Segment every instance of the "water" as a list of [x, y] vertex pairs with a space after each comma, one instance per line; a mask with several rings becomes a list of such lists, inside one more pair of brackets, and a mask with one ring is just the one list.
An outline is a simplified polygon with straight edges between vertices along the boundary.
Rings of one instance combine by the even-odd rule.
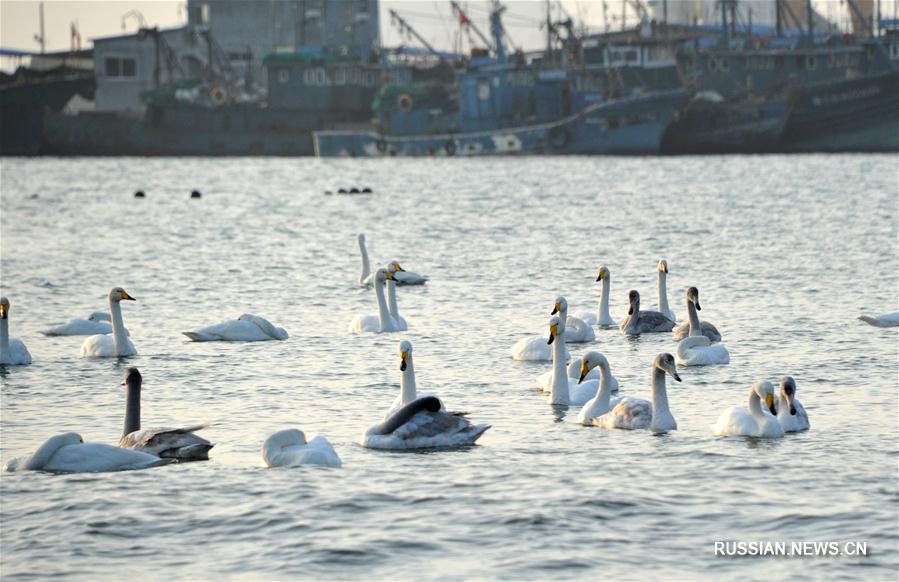
[[[2, 370], [2, 461], [28, 453], [53, 434], [73, 430], [92, 442], [116, 443], [124, 420], [122, 370], [136, 364], [144, 375], [143, 410], [145, 426], [211, 421], [212, 461], [135, 472], [65, 475], [19, 473], [2, 476], [2, 574], [104, 578], [648, 578], [780, 579], [790, 577], [893, 579], [897, 568], [897, 332], [859, 323], [857, 315], [896, 310], [897, 160], [891, 156], [755, 157], [648, 159], [617, 158], [331, 161], [283, 159], [2, 160], [2, 293], [12, 300], [11, 328], [30, 348], [35, 364]], [[612, 317], [623, 318], [627, 289], [638, 288], [646, 304], [655, 302], [656, 260], [663, 255], [670, 262], [670, 302], [683, 321], [685, 287], [700, 287], [704, 317], [717, 324], [732, 355], [728, 366], [682, 369], [683, 383], [668, 386], [678, 431], [664, 436], [580, 427], [576, 409], [554, 409], [534, 389], [534, 378], [549, 365], [512, 362], [508, 348], [523, 335], [544, 332], [555, 295], [566, 294], [573, 312], [596, 306], [598, 266], [612, 269]], [[394, 453], [366, 450], [356, 444], [363, 430], [378, 421], [398, 391], [400, 338], [413, 341], [419, 389], [437, 392], [449, 405], [493, 426], [476, 447], [448, 452]], [[745, 402], [751, 382], [793, 374], [813, 429], [775, 442], [716, 438], [709, 429], [722, 409]], [[345, 330], [355, 313], [374, 311], [372, 292], [357, 287], [359, 262], [354, 234], [364, 230], [374, 263], [399, 258], [405, 267], [433, 277], [425, 288], [401, 288], [399, 302], [409, 333], [352, 335]], [[118, 284], [139, 300], [123, 304], [125, 322], [141, 355], [123, 361], [79, 359], [80, 338], [46, 338], [38, 331], [105, 307], [107, 292]], [[594, 348], [606, 353], [625, 393], [649, 398], [649, 364], [657, 353], [676, 349], [669, 334], [652, 334], [632, 341], [613, 330], [598, 332], [595, 345], [570, 345], [575, 354]], [[264, 469], [259, 449], [267, 435], [289, 426], [329, 436], [345, 464], [342, 469]], [[715, 558], [715, 540], [860, 541], [869, 543], [867, 558]], [[190, 343], [180, 333], [245, 313], [261, 314], [291, 333], [289, 341], [254, 344]], [[370, 185], [374, 196], [324, 196], [324, 190]], [[187, 199], [194, 187], [205, 192], [201, 200]]]

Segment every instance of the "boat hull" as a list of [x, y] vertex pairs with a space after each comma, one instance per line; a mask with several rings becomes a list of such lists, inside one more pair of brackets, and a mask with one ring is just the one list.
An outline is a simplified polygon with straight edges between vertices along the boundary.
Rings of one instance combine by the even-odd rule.
[[461, 156], [553, 154], [563, 155], [570, 154], [649, 155], [659, 153], [662, 135], [675, 113], [688, 101], [687, 91], [677, 89], [593, 105], [577, 114], [552, 123], [501, 129], [481, 132], [408, 136], [386, 135], [373, 131], [316, 131], [313, 137], [316, 155], [320, 157]]

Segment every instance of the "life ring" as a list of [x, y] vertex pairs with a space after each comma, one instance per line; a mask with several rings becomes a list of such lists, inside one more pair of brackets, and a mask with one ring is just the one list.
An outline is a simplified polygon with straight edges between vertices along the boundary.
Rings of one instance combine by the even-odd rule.
[[224, 88], [220, 87], [213, 87], [209, 92], [209, 97], [211, 101], [214, 105], [220, 106], [224, 104], [227, 98], [227, 94]]
[[397, 102], [397, 106], [400, 111], [405, 112], [410, 112], [413, 108], [414, 103], [410, 95], [406, 93], [398, 95]]
[[375, 143], [377, 151], [383, 153], [386, 151], [387, 147], [387, 141], [382, 138], [378, 138]]
[[456, 151], [456, 143], [452, 140], [448, 140], [444, 145], [444, 149], [447, 155], [451, 156], [455, 155]]
[[556, 149], [562, 149], [569, 143], [569, 132], [563, 127], [554, 127], [549, 132], [548, 139], [549, 145]]

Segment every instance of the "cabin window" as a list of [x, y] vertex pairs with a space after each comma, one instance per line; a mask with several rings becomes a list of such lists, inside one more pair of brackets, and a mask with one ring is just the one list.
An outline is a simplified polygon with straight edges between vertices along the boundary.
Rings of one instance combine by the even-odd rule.
[[120, 57], [107, 57], [105, 60], [105, 66], [104, 68], [106, 77], [111, 78], [133, 78], [137, 76], [136, 69], [136, 61], [134, 58]]
[[490, 86], [489, 82], [480, 82], [478, 85], [478, 98], [481, 100], [488, 100], [490, 97]]
[[817, 58], [813, 55], [807, 55], [805, 59], [805, 68], [809, 70], [813, 70], [817, 68]]
[[290, 78], [290, 74], [289, 70], [285, 69], [280, 69], [278, 72], [278, 79], [279, 83], [283, 84], [289, 82]]

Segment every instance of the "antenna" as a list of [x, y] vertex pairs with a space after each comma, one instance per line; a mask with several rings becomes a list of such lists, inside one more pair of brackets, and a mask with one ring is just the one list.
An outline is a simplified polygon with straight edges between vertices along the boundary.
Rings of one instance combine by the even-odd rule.
[[44, 4], [42, 0], [39, 5], [39, 34], [34, 35], [34, 40], [40, 44], [41, 50], [40, 49], [41, 54], [45, 54], [45, 46], [46, 44], [45, 39], [44, 10]]

